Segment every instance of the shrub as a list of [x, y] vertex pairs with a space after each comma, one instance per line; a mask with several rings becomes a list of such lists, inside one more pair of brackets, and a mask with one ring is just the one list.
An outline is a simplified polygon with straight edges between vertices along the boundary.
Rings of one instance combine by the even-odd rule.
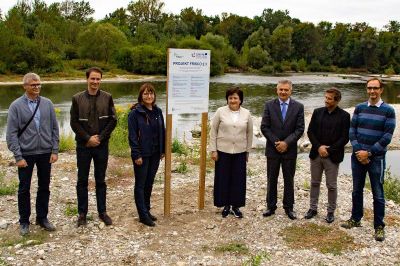
[[308, 68], [311, 71], [316, 72], [321, 70], [321, 65], [319, 61], [314, 59], [314, 60], [311, 61], [311, 63]]
[[270, 74], [274, 73], [274, 66], [270, 65], [265, 65], [259, 70], [264, 73]]
[[387, 75], [392, 75], [396, 74], [396, 73], [392, 65], [389, 66], [389, 67], [384, 70], [384, 73]]
[[6, 181], [5, 178], [5, 174], [4, 172], [0, 172], [0, 196], [10, 195], [14, 195], [16, 192], [18, 188], [18, 182], [14, 180], [10, 180]]
[[116, 108], [118, 120], [117, 125], [112, 134], [109, 142], [109, 146], [110, 154], [117, 156], [124, 157], [129, 157], [130, 155], [130, 148], [128, 138], [128, 117], [130, 110], [128, 109]]
[[261, 68], [270, 61], [270, 57], [268, 53], [268, 52], [261, 48], [262, 47], [258, 45], [258, 46], [250, 48], [247, 59], [248, 61], [248, 65], [256, 69], [260, 69]]
[[303, 72], [306, 71], [307, 65], [307, 63], [303, 58], [299, 60], [298, 63], [298, 69]]
[[172, 153], [176, 153], [180, 155], [187, 155], [188, 153], [188, 147], [183, 143], [178, 140], [180, 139], [174, 138], [172, 144], [172, 148], [171, 146]]
[[60, 137], [59, 148], [59, 152], [63, 152], [75, 150], [76, 145], [75, 143], [74, 136], [71, 134], [61, 134]]

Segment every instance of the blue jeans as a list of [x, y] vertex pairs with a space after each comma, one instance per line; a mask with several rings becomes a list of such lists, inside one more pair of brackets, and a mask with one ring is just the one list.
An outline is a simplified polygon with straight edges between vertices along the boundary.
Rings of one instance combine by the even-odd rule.
[[29, 219], [31, 212], [30, 192], [31, 182], [33, 170], [35, 164], [37, 169], [38, 185], [36, 200], [36, 218], [40, 221], [47, 218], [50, 192], [49, 190], [51, 169], [51, 164], [49, 163], [51, 154], [47, 153], [48, 154], [42, 154], [22, 156], [29, 166], [22, 168], [18, 168], [19, 183], [18, 194], [18, 206], [20, 218], [19, 221], [22, 224], [26, 223], [29, 224]]
[[385, 226], [384, 220], [385, 210], [385, 204], [383, 184], [384, 183], [385, 161], [385, 156], [380, 156], [372, 158], [370, 162], [366, 165], [361, 164], [353, 153], [351, 162], [352, 162], [353, 187], [352, 198], [352, 219], [356, 221], [360, 221], [363, 216], [363, 190], [365, 185], [366, 175], [368, 173], [370, 180], [373, 196], [374, 218], [374, 228], [377, 228], [379, 226]]
[[91, 161], [93, 160], [94, 164], [94, 175], [96, 186], [96, 190], [97, 210], [99, 214], [106, 212], [106, 194], [107, 186], [105, 180], [105, 176], [107, 168], [108, 162], [108, 143], [104, 143], [96, 147], [88, 147], [77, 145], [76, 152], [77, 159], [78, 177], [76, 188], [77, 189], [78, 207], [78, 213], [86, 215], [88, 211], [88, 181]]
[[150, 210], [151, 206], [150, 200], [154, 181], [154, 179], [160, 163], [160, 153], [156, 153], [150, 156], [142, 157], [143, 163], [139, 166], [134, 163], [134, 159], [132, 158], [133, 163], [134, 167], [135, 180], [134, 191], [134, 198], [140, 220], [144, 218], [149, 215], [148, 214]]

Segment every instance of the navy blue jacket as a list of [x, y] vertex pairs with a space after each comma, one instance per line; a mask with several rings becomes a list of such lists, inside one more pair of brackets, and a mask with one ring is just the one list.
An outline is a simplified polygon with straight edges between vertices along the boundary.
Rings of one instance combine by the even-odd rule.
[[[152, 135], [152, 129], [150, 124], [149, 117], [141, 104], [137, 104], [129, 113], [128, 120], [129, 143], [131, 150], [131, 155], [134, 161], [135, 160], [142, 157], [152, 156], [153, 141]], [[162, 114], [162, 110], [156, 106], [153, 106], [153, 110], [157, 112], [156, 118], [159, 124], [159, 140], [160, 154], [165, 154], [165, 130], [164, 119]]]

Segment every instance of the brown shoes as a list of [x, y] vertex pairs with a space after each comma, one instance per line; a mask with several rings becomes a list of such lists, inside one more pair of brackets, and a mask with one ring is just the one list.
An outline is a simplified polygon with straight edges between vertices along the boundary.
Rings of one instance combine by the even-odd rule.
[[100, 221], [101, 220], [102, 220], [106, 226], [112, 225], [112, 219], [108, 216], [106, 212], [99, 214]]

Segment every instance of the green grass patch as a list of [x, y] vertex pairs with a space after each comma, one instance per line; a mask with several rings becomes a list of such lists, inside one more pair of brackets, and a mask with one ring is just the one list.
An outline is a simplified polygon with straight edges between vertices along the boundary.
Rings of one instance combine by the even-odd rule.
[[[385, 172], [384, 185], [383, 183], [385, 197], [386, 199], [393, 200], [395, 203], [400, 204], [400, 177], [395, 175], [391, 172], [390, 167], [386, 169], [385, 168]], [[365, 187], [369, 190], [371, 190], [370, 178], [366, 178], [366, 183]]]
[[10, 195], [14, 195], [18, 189], [18, 182], [15, 180], [6, 180], [5, 175], [6, 174], [2, 171], [0, 171], [0, 196]]
[[4, 259], [0, 257], [0, 266], [5, 266], [9, 265]]
[[232, 253], [244, 255], [249, 254], [249, 248], [243, 243], [237, 242], [233, 242], [231, 243], [223, 244], [214, 248], [215, 251], [221, 253]]
[[129, 157], [131, 153], [129, 144], [128, 135], [128, 116], [131, 109], [118, 107], [116, 108], [118, 120], [117, 125], [112, 134], [109, 142], [109, 146], [110, 154], [115, 156], [122, 157]]
[[26, 236], [21, 236], [13, 232], [13, 234], [3, 234], [0, 238], [1, 239], [0, 244], [1, 247], [5, 247], [14, 246], [19, 244], [23, 247], [38, 245], [43, 244], [48, 238], [48, 232], [43, 230], [39, 230], [37, 231], [31, 232]]
[[183, 174], [187, 173], [189, 170], [186, 162], [185, 161], [181, 161], [177, 167], [175, 168], [174, 172], [178, 173]]
[[186, 144], [182, 142], [181, 142], [176, 138], [174, 138], [172, 142], [172, 144], [171, 149], [172, 153], [176, 153], [180, 155], [187, 155], [188, 153], [188, 148]]
[[265, 260], [269, 260], [271, 259], [271, 255], [267, 252], [263, 251], [259, 253], [251, 256], [243, 265], [246, 266], [260, 266]]
[[319, 225], [312, 223], [305, 223], [303, 224], [295, 225], [284, 228], [280, 233], [280, 234], [284, 239], [287, 244], [292, 248], [297, 249], [316, 249], [322, 253], [330, 253], [334, 255], [341, 255], [343, 251], [349, 250], [353, 250], [357, 248], [357, 246], [354, 242], [354, 238], [343, 231], [333, 227], [323, 225]]
[[310, 190], [311, 186], [309, 179], [304, 179], [303, 182], [303, 189], [306, 190]]
[[68, 203], [66, 206], [64, 213], [65, 215], [69, 217], [78, 216], [78, 209], [76, 205], [77, 204], [74, 204]]
[[76, 144], [74, 137], [72, 134], [61, 134], [60, 138], [59, 147], [59, 152], [62, 152], [71, 151], [75, 150]]

